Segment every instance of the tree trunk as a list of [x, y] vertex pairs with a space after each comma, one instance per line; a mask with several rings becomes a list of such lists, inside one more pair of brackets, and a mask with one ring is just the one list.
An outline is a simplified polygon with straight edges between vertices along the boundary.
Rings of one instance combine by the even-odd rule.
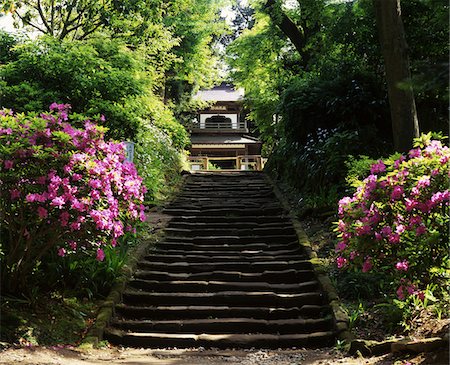
[[415, 102], [412, 88], [407, 47], [401, 14], [400, 0], [373, 0], [376, 16], [377, 25], [382, 52], [384, 60], [386, 78], [391, 115], [393, 134], [394, 146], [397, 151], [404, 152], [408, 151], [412, 146], [413, 138], [419, 137], [419, 128]]
[[[279, 8], [279, 4], [277, 4], [276, 0], [268, 0], [265, 4], [264, 9], [271, 19], [273, 23], [279, 27], [281, 31], [285, 34], [292, 43], [302, 58], [302, 62], [303, 66], [306, 66], [309, 60], [309, 56], [304, 49], [306, 45], [306, 39], [305, 35], [289, 17]], [[304, 27], [304, 31], [306, 31], [306, 27]]]

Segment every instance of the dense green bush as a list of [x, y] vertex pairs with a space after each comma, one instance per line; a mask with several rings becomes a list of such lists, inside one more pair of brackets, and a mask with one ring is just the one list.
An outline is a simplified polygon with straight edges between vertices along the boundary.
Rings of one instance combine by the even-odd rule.
[[[136, 143], [135, 161], [146, 185], [150, 187], [146, 199], [152, 201], [157, 199], [160, 190], [166, 186], [167, 182], [176, 177], [182, 168], [184, 154], [183, 150], [189, 142], [188, 134], [182, 125], [176, 121], [172, 111], [154, 92], [156, 80], [155, 71], [145, 61], [145, 55], [138, 50], [132, 51], [122, 43], [102, 37], [86, 41], [61, 41], [47, 37], [32, 41], [19, 42], [8, 35], [0, 39], [8, 51], [0, 68], [0, 100], [1, 106], [13, 109], [18, 112], [39, 111], [46, 110], [53, 101], [71, 104], [73, 112], [95, 117], [104, 116], [102, 124], [107, 127], [107, 136], [123, 141], [128, 140]], [[78, 125], [75, 117], [72, 122]]]

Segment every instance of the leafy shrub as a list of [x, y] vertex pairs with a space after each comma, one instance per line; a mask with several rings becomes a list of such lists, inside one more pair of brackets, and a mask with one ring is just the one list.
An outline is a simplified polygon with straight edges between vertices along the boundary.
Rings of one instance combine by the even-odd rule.
[[69, 122], [68, 105], [51, 104], [52, 113], [34, 114], [15, 114], [5, 111], [0, 114], [0, 168], [1, 194], [0, 198], [2, 231], [2, 280], [8, 291], [23, 291], [27, 286], [27, 282], [49, 252], [62, 257], [72, 253], [95, 256], [98, 261], [103, 261], [105, 257], [104, 247], [108, 245], [115, 246], [119, 237], [132, 229], [132, 224], [140, 218], [144, 219], [143, 204], [145, 188], [132, 163], [125, 161], [124, 144], [104, 141], [104, 129], [88, 120], [84, 121], [84, 129], [74, 128]]
[[337, 229], [339, 241], [336, 247], [338, 268], [348, 270], [358, 270], [385, 274], [388, 282], [394, 283], [390, 288], [402, 300], [413, 294], [423, 298], [423, 290], [429, 283], [439, 283], [447, 278], [444, 270], [448, 269], [449, 215], [449, 170], [450, 149], [437, 140], [431, 140], [431, 133], [415, 140], [415, 148], [406, 156], [396, 155], [384, 161], [380, 160], [372, 165], [370, 175], [361, 181], [356, 179], [357, 189], [353, 196], [341, 199], [339, 203], [339, 220]]

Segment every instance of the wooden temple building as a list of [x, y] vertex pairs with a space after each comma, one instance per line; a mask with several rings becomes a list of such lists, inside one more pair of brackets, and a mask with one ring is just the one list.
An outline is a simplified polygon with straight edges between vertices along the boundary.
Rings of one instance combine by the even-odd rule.
[[199, 91], [194, 98], [207, 102], [211, 106], [199, 111], [196, 119], [191, 130], [191, 144], [189, 160], [191, 171], [196, 171], [216, 169], [225, 170], [262, 170], [264, 161], [261, 157], [261, 150], [262, 144], [257, 138], [250, 136], [246, 120], [242, 114], [243, 108], [243, 91], [234, 89], [230, 84], [223, 83], [211, 89]]

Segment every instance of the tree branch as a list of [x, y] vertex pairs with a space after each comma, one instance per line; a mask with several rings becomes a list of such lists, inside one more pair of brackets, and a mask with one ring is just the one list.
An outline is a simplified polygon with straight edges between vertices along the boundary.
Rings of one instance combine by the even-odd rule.
[[309, 58], [308, 54], [303, 50], [306, 45], [306, 39], [305, 35], [297, 26], [281, 9], [277, 9], [278, 5], [276, 0], [268, 0], [264, 6], [265, 10], [272, 20], [289, 39], [292, 43], [301, 56], [305, 66]]
[[52, 35], [54, 35], [53, 34], [52, 30], [47, 21], [43, 12], [42, 5], [41, 7], [41, 2], [42, 1], [38, 0], [36, 5], [35, 8], [38, 12], [48, 33]]
[[34, 24], [27, 20], [22, 16], [18, 13], [17, 9], [14, 14], [25, 24], [32, 27], [45, 34], [46, 34], [46, 31]]

